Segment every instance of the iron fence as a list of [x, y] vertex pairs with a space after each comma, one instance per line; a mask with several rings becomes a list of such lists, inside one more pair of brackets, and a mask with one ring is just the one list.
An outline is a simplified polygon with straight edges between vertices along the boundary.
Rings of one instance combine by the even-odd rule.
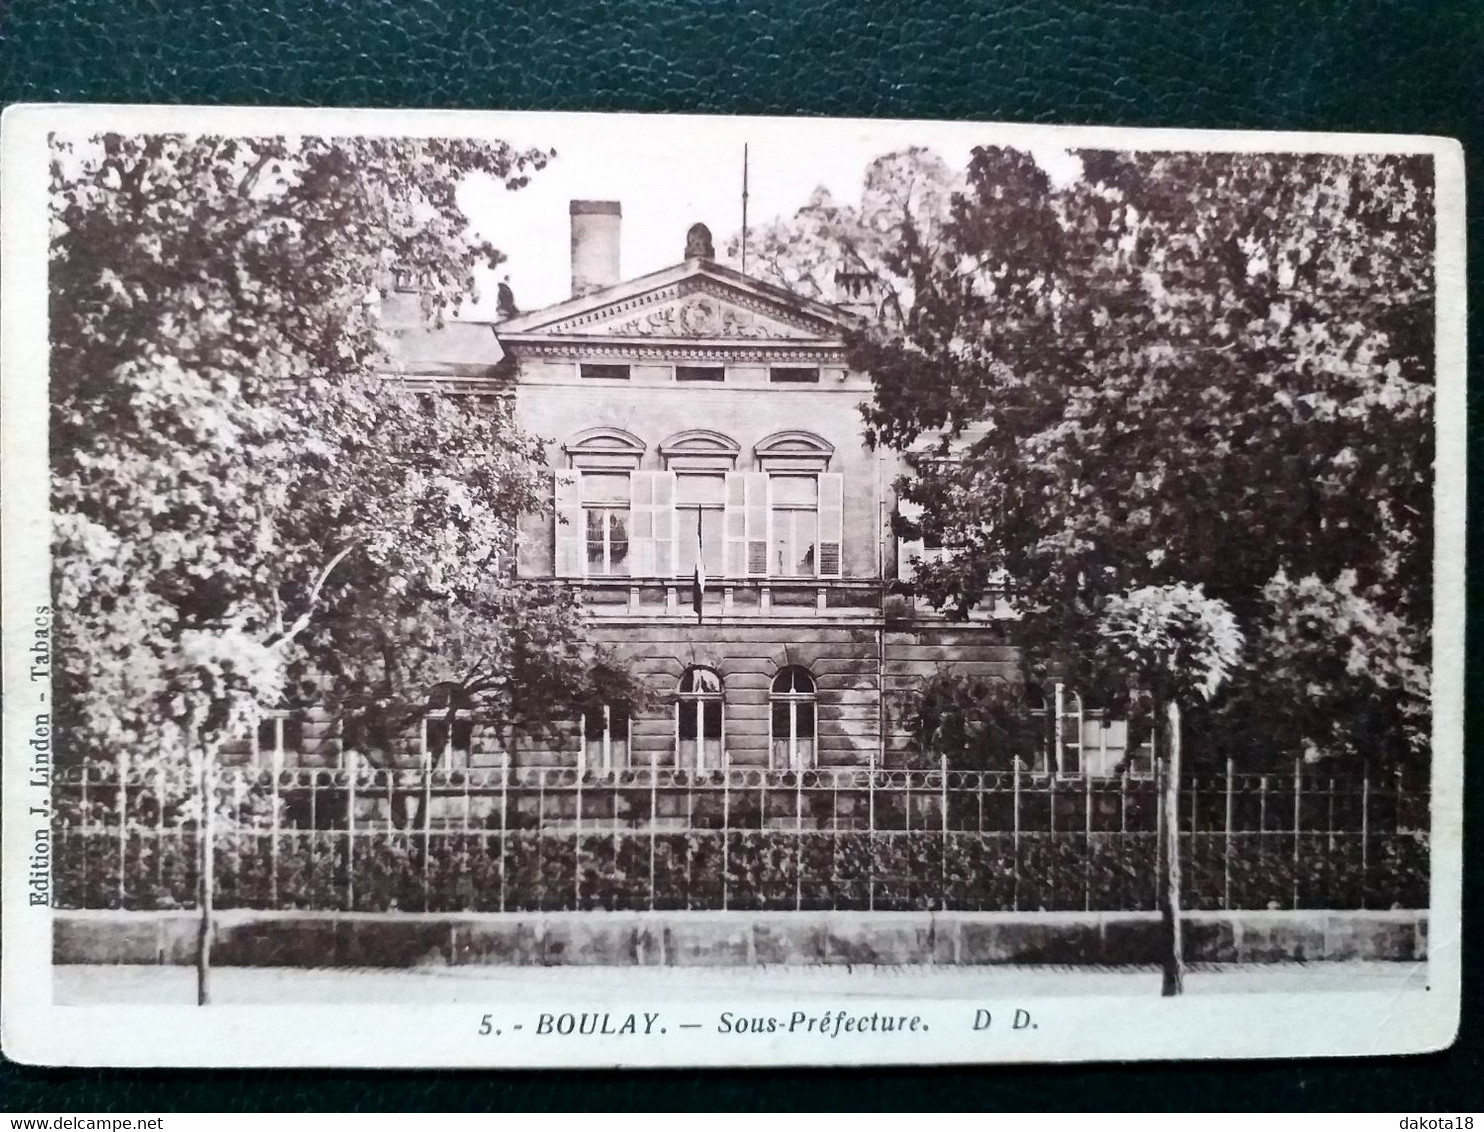
[[[1067, 778], [1035, 773], [856, 769], [681, 771], [660, 768], [604, 773], [572, 769], [388, 770], [362, 769], [220, 770], [214, 775], [213, 872], [217, 908], [384, 911], [737, 910], [1147, 910], [1156, 907], [1161, 784], [1157, 778]], [[1192, 909], [1427, 907], [1428, 900], [1428, 792], [1401, 779], [1316, 777], [1298, 768], [1291, 774], [1194, 776], [1180, 784], [1184, 903]], [[61, 770], [54, 779], [53, 868], [55, 903], [66, 908], [168, 909], [194, 906], [201, 803], [188, 774], [108, 766]]]

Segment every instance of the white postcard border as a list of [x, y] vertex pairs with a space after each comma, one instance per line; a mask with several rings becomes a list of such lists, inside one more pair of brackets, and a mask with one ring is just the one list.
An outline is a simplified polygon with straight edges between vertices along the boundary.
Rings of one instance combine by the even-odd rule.
[[[546, 115], [509, 113], [108, 106], [18, 106], [5, 111], [0, 159], [0, 416], [3, 420], [4, 873], [0, 1032], [7, 1057], [39, 1064], [223, 1066], [485, 1066], [744, 1065], [1121, 1060], [1164, 1058], [1335, 1056], [1417, 1052], [1445, 1047], [1456, 1035], [1460, 1003], [1466, 383], [1463, 159], [1459, 144], [1447, 139], [1377, 135], [1145, 130], [968, 123], [665, 116], [562, 115], [593, 131], [693, 128], [736, 133], [739, 147], [749, 132], [869, 131], [882, 148], [948, 137], [1008, 145], [1183, 150], [1425, 153], [1435, 157], [1437, 224], [1437, 447], [1431, 894], [1427, 991], [1234, 995], [1161, 999], [1153, 976], [1147, 997], [1021, 998], [998, 996], [955, 1002], [852, 993], [830, 1007], [920, 1016], [927, 1028], [904, 1037], [723, 1035], [714, 1024], [721, 1012], [789, 1015], [800, 1003], [773, 997], [719, 998], [704, 989], [704, 969], [674, 970], [674, 987], [640, 1001], [602, 992], [553, 995], [540, 1011], [629, 1011], [707, 1022], [705, 1029], [613, 1038], [478, 1032], [483, 1015], [538, 1014], [538, 1008], [474, 1002], [458, 1006], [55, 1006], [51, 998], [51, 910], [29, 906], [24, 877], [34, 850], [38, 788], [31, 784], [31, 746], [48, 687], [30, 677], [36, 610], [49, 605], [47, 417], [47, 134], [53, 130], [498, 136], [513, 121], [525, 126]], [[987, 1033], [972, 1028], [978, 1008], [1008, 1019], [1023, 1008], [1035, 1021], [1017, 1029], [1002, 1020]]]

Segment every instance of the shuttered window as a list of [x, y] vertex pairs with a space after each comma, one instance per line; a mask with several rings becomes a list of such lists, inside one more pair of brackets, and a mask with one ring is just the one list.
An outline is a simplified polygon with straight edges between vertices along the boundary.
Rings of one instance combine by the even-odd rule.
[[564, 470], [554, 473], [555, 544], [554, 573], [559, 577], [584, 577], [586, 525], [582, 510], [581, 495], [581, 472]]
[[640, 471], [631, 474], [629, 562], [631, 574], [640, 577], [672, 577], [676, 571], [675, 473], [668, 471]]
[[735, 578], [760, 577], [768, 575], [770, 477], [766, 473], [754, 472], [727, 473], [724, 529], [726, 540], [726, 574]]
[[774, 577], [840, 577], [842, 570], [843, 478], [838, 474], [774, 474], [769, 477], [768, 502], [769, 521], [767, 574]]
[[843, 572], [843, 476], [835, 473], [823, 473], [818, 478], [819, 512], [819, 577], [841, 577]]
[[814, 475], [774, 475], [770, 479], [771, 536], [768, 574], [775, 577], [815, 576], [818, 572], [817, 562], [819, 513], [818, 477]]
[[628, 532], [631, 488], [629, 472], [582, 472], [580, 495], [582, 500], [585, 532], [585, 566], [587, 576], [628, 575]]

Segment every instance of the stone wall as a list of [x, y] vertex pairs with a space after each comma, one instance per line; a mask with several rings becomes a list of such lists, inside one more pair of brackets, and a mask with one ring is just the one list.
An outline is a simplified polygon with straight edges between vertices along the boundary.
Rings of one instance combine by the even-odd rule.
[[[730, 618], [726, 622], [697, 624], [689, 617], [610, 619], [595, 625], [594, 633], [634, 667], [658, 696], [657, 706], [632, 721], [629, 766], [673, 766], [675, 735], [674, 710], [670, 700], [686, 667], [697, 665], [718, 671], [725, 681], [725, 738], [729, 766], [768, 767], [770, 682], [782, 667], [801, 664], [815, 679], [818, 711], [816, 764], [823, 767], [868, 767], [883, 753], [882, 722], [885, 726], [883, 767], [905, 766], [909, 761], [902, 706], [909, 691], [945, 665], [960, 674], [1010, 682], [1019, 680], [1017, 650], [1007, 642], [1003, 625], [953, 625], [897, 621], [883, 631], [880, 620], [835, 618], [825, 615], [787, 620]], [[576, 719], [550, 739], [519, 738], [514, 757], [517, 766], [576, 766], [579, 747]], [[309, 713], [302, 723], [306, 754], [287, 758], [287, 766], [337, 766], [339, 745], [324, 713]], [[501, 735], [475, 725], [469, 766], [499, 768], [507, 757]], [[250, 746], [246, 739], [230, 746], [223, 762], [247, 763]], [[415, 736], [408, 734], [409, 749], [415, 749]]]
[[[1161, 957], [1161, 926], [1155, 913], [805, 913], [365, 914], [228, 912], [220, 914], [212, 960], [221, 966], [394, 967], [433, 965], [559, 966], [563, 965], [670, 966], [837, 965], [1153, 964]], [[1189, 962], [1421, 961], [1427, 959], [1427, 912], [1394, 911], [1197, 913], [1186, 916], [1185, 951]], [[194, 962], [197, 919], [192, 912], [55, 912], [53, 963], [189, 964]]]

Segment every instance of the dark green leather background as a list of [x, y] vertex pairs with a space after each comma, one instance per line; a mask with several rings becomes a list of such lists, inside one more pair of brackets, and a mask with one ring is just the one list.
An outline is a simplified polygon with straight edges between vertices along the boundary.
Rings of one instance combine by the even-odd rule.
[[[1295, 0], [1161, 4], [1158, 0], [845, 3], [827, 0], [734, 4], [711, 0], [520, 4], [481, 0], [0, 0], [0, 100], [683, 111], [992, 119], [1035, 122], [1407, 132], [1459, 136], [1474, 159], [1484, 140], [1484, 0], [1425, 3]], [[0, 1064], [0, 1110], [81, 1113], [93, 1110], [289, 1109], [846, 1108], [1322, 1108], [1433, 1112], [1484, 1108], [1479, 1048], [1479, 963], [1466, 965], [1463, 1039], [1447, 1054], [1369, 1061], [1126, 1067], [735, 1073], [52, 1072]], [[1481, 294], [1480, 178], [1470, 186], [1471, 288]], [[1481, 868], [1467, 883], [1469, 922], [1479, 902]], [[1470, 785], [1469, 823], [1482, 820], [1479, 791]], [[1480, 323], [1473, 320], [1470, 357], [1479, 357]]]

